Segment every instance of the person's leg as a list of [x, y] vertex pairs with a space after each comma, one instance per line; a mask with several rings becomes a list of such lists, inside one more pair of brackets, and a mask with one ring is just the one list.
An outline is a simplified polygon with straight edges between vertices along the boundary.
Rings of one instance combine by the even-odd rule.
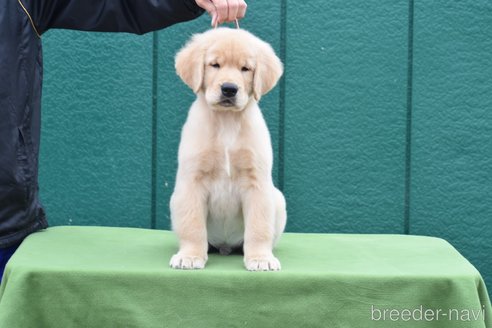
[[18, 247], [20, 245], [18, 244], [5, 248], [0, 249], [0, 283], [2, 280], [4, 271], [7, 263]]

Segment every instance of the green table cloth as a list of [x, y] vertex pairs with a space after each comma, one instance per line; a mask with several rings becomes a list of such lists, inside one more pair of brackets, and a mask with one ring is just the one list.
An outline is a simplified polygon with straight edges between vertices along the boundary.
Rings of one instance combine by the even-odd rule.
[[223, 256], [212, 253], [204, 271], [182, 271], [170, 269], [168, 263], [178, 244], [173, 232], [127, 228], [81, 227], [54, 227], [29, 236], [8, 263], [0, 290], [0, 328], [138, 327], [146, 328], [159, 327], [387, 327], [492, 327], [490, 300], [479, 272], [449, 244], [442, 239], [417, 236], [390, 235], [304, 234], [285, 233], [275, 252], [282, 264], [281, 272], [247, 272], [240, 255]]

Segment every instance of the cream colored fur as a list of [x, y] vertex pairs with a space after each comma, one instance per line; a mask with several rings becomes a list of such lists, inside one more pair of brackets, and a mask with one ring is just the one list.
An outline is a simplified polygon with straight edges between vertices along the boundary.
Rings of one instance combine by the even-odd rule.
[[[198, 95], [191, 107], [181, 135], [178, 158], [178, 169], [175, 189], [170, 202], [172, 226], [180, 241], [179, 251], [171, 259], [170, 266], [179, 269], [200, 269], [205, 267], [209, 243], [225, 252], [234, 247], [243, 247], [245, 268], [249, 270], [280, 270], [281, 266], [272, 251], [286, 224], [286, 206], [283, 194], [274, 187], [271, 174], [273, 158], [269, 132], [257, 102], [260, 97], [272, 89], [282, 74], [282, 64], [270, 46], [245, 30], [219, 28], [195, 36], [176, 56], [176, 69], [179, 76]], [[225, 83], [233, 83], [239, 87], [233, 106], [221, 104], [221, 86]]]

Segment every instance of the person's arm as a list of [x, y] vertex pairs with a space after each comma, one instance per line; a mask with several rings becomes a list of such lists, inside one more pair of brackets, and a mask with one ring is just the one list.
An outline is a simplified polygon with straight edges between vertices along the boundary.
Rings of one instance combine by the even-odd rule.
[[127, 32], [141, 34], [160, 29], [181, 22], [193, 19], [201, 15], [205, 11], [198, 6], [194, 0], [24, 0], [30, 7], [34, 23], [40, 35], [51, 28], [58, 28], [91, 31], [114, 32]]

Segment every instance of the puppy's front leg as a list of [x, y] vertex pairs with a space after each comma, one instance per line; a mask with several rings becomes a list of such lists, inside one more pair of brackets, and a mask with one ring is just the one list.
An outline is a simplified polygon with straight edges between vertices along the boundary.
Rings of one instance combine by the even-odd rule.
[[272, 251], [274, 240], [274, 232], [275, 208], [272, 195], [268, 192], [269, 188], [250, 188], [243, 197], [243, 213], [245, 224], [244, 251], [244, 262], [247, 270], [252, 271], [275, 271], [281, 269], [279, 260], [273, 255]]
[[173, 229], [177, 235], [179, 240], [180, 246], [178, 253], [173, 256], [170, 261], [170, 267], [177, 269], [203, 269], [207, 260], [208, 243], [207, 241], [206, 218], [207, 213], [206, 206], [206, 196], [202, 186], [189, 183], [186, 187], [182, 186], [177, 186], [171, 198], [170, 206]]

